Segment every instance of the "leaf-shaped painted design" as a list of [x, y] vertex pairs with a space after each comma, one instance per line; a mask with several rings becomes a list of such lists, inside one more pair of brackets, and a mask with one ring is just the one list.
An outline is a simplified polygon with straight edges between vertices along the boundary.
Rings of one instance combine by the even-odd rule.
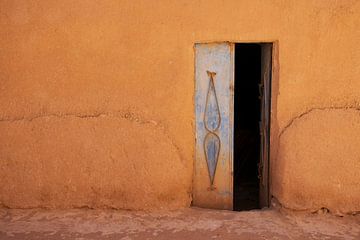
[[206, 135], [204, 143], [205, 154], [208, 167], [208, 169], [210, 180], [211, 185], [213, 185], [218, 159], [219, 154], [220, 150], [220, 141], [219, 137], [215, 134], [210, 132]]
[[206, 129], [212, 132], [218, 129], [219, 128], [221, 119], [220, 114], [215, 87], [214, 82], [214, 77], [217, 73], [208, 71], [207, 72], [210, 78], [209, 82], [209, 86], [206, 100], [205, 113], [204, 120]]

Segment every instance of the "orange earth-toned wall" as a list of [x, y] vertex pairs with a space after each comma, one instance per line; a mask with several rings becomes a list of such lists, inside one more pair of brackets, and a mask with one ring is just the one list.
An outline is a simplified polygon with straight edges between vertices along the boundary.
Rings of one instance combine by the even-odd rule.
[[360, 36], [360, 0], [251, 0], [142, 1], [124, 0], [82, 1], [64, 0], [60, 1], [0, 0], [0, 205], [14, 208], [46, 207], [53, 208], [86, 207], [107, 207], [133, 209], [179, 208], [190, 206], [194, 153], [194, 43], [214, 41], [252, 42], [275, 41], [273, 84], [271, 139], [271, 192], [286, 208], [311, 210], [326, 207], [335, 212], [360, 211], [360, 54], [358, 43]]

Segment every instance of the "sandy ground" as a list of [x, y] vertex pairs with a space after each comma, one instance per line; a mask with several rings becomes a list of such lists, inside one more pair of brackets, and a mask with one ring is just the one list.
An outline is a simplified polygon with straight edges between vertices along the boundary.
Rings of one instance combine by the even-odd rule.
[[44, 210], [40, 209], [30, 210], [14, 210], [4, 209], [0, 210], [0, 239], [50, 239], [119, 239], [123, 240], [140, 239], [273, 239], [360, 239], [360, 215], [339, 217], [328, 214], [318, 214], [287, 212], [275, 210], [265, 210], [240, 212], [222, 211], [191, 208], [176, 211], [148, 212], [80, 209], [72, 210]]

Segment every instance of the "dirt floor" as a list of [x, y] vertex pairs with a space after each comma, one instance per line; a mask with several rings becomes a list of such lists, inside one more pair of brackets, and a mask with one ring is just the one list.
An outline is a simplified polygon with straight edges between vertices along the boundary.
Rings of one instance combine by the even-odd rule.
[[14, 210], [4, 209], [0, 210], [0, 239], [19, 239], [23, 240], [30, 239], [84, 239], [120, 239], [124, 240], [137, 239], [241, 239], [355, 239], [360, 239], [360, 215], [339, 217], [329, 214], [317, 213], [313, 214], [307, 213], [298, 213], [286, 211], [270, 210], [238, 212], [210, 210], [191, 208], [168, 212], [140, 212], [130, 211], [81, 209], [71, 210]]

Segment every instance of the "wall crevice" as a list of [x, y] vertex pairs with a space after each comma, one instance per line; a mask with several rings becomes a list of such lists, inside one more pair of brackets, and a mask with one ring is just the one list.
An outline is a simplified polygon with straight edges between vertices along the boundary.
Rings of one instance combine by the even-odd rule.
[[335, 107], [317, 107], [311, 108], [304, 112], [294, 117], [283, 127], [278, 136], [279, 140], [281, 137], [286, 131], [288, 129], [298, 120], [305, 116], [314, 111], [333, 110], [347, 110], [347, 109], [351, 110], [355, 110], [360, 111], [360, 107], [355, 107], [349, 106], [343, 107], [339, 107], [333, 106]]
[[122, 110], [124, 111], [118, 110], [120, 111], [104, 112], [106, 111], [101, 112], [91, 113], [56, 113], [40, 114], [26, 117], [26, 116], [11, 118], [0, 118], [0, 123], [4, 122], [11, 123], [26, 121], [29, 122], [40, 119], [45, 118], [58, 118], [63, 119], [70, 118], [91, 119], [103, 117], [110, 117], [123, 119], [140, 124], [151, 124], [162, 132], [169, 140], [171, 144], [175, 149], [182, 163], [185, 165], [185, 158], [180, 148], [175, 141], [165, 126], [161, 122], [152, 119], [148, 119], [138, 114], [128, 110]]
[[63, 119], [72, 117], [84, 119], [89, 119], [103, 117], [112, 117], [125, 119], [130, 121], [135, 122], [142, 124], [149, 124], [157, 125], [157, 121], [153, 120], [149, 120], [142, 117], [129, 111], [115, 111], [111, 112], [101, 112], [90, 114], [92, 113], [56, 113], [40, 114], [27, 117], [25, 116], [10, 118], [11, 117], [0, 118], [0, 122], [15, 122], [26, 121], [30, 122], [39, 119], [44, 118], [48, 118], [52, 117], [57, 118], [61, 118]]

